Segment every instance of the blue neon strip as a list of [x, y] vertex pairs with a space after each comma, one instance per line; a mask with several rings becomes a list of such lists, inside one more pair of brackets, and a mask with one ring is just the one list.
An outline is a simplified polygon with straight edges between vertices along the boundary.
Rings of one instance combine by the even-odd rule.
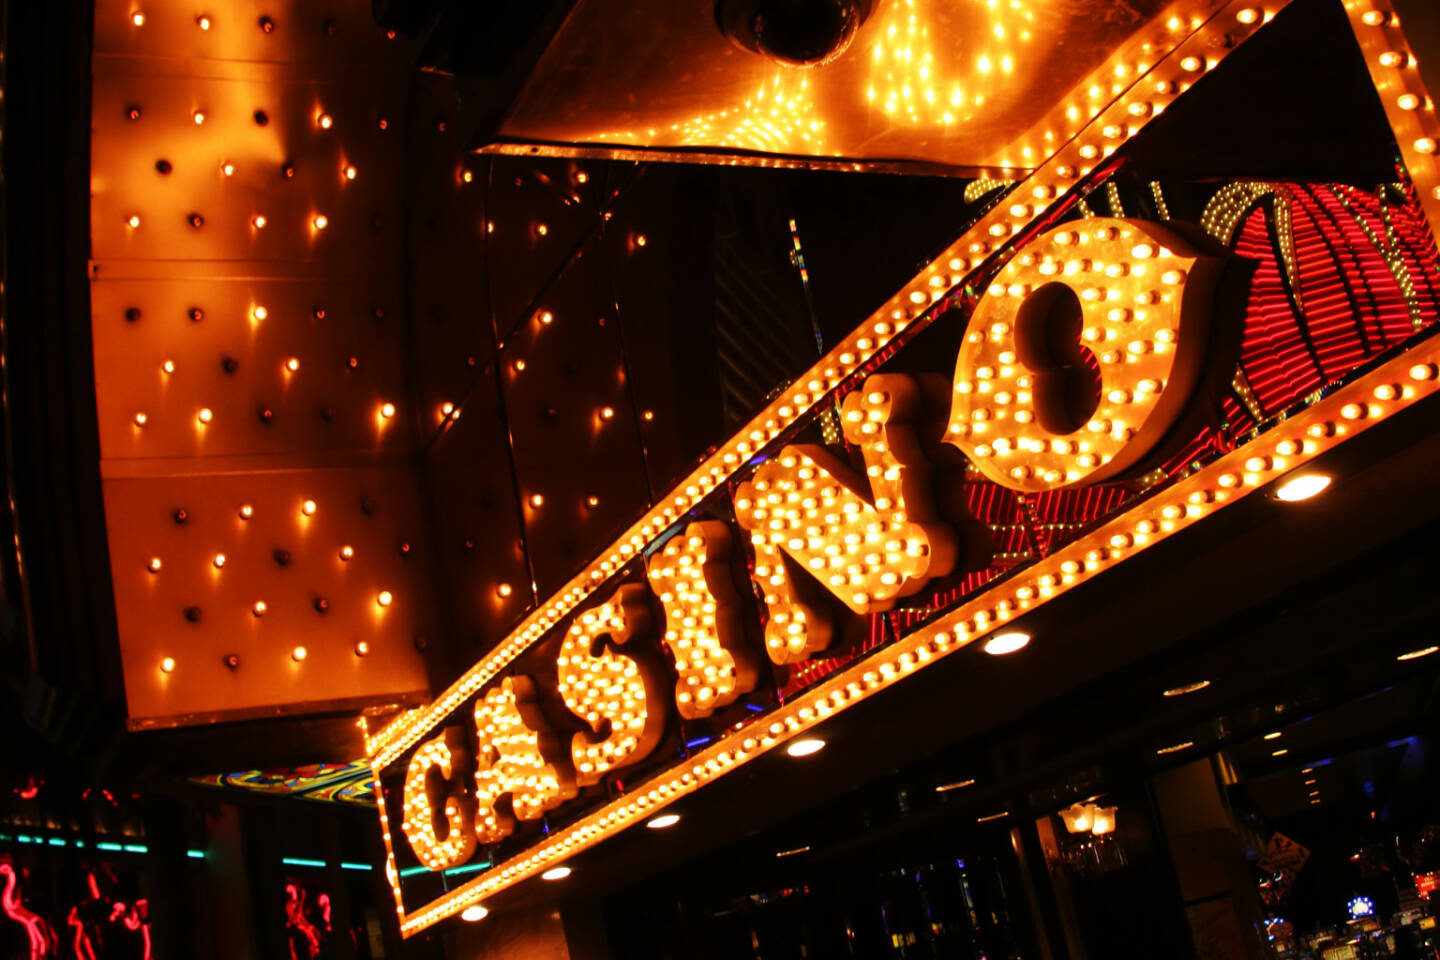
[[126, 844], [123, 848], [125, 852], [140, 853], [148, 853], [148, 847], [144, 845], [132, 844]]
[[119, 844], [104, 842], [100, 842], [96, 844], [96, 849], [111, 851], [120, 851], [124, 848]]
[[191, 849], [187, 849], [186, 853], [188, 858], [195, 859], [205, 859], [206, 854], [203, 850]]
[[64, 838], [49, 838], [48, 843], [49, 845], [62, 847], [66, 846], [67, 842]]
[[339, 865], [342, 870], [369, 871], [372, 869], [371, 865], [366, 863], [355, 863], [342, 861]]
[[460, 867], [448, 869], [444, 871], [446, 876], [460, 876], [479, 872], [490, 867], [491, 863], [487, 861], [473, 864], [467, 864]]
[[300, 858], [284, 857], [282, 860], [282, 864], [294, 866], [321, 868], [326, 866], [325, 862], [321, 860], [317, 860]]

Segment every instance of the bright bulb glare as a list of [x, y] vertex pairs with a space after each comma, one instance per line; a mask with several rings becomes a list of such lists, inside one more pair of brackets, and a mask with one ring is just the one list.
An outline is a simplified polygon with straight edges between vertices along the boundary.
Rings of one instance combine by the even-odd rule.
[[1162, 695], [1166, 697], [1172, 697], [1184, 695], [1198, 691], [1208, 687], [1212, 682], [1208, 680], [1203, 680], [1164, 690]]
[[679, 814], [664, 814], [654, 818], [647, 822], [646, 826], [651, 829], [663, 829], [674, 825], [679, 822], [680, 818]]
[[463, 910], [461, 914], [461, 920], [468, 922], [476, 922], [484, 918], [488, 915], [488, 909], [480, 905], [471, 905]]
[[985, 644], [984, 649], [987, 654], [996, 655], [1002, 655], [1016, 652], [1028, 645], [1031, 639], [1028, 634], [1021, 632], [1007, 632], [990, 638]]
[[807, 738], [792, 742], [786, 748], [787, 754], [793, 757], [801, 757], [811, 755], [823, 749], [826, 745], [824, 740], [816, 738]]
[[1290, 502], [1305, 500], [1322, 492], [1331, 484], [1332, 478], [1326, 475], [1318, 474], [1306, 474], [1289, 480], [1280, 485], [1275, 492], [1276, 498], [1283, 501]]
[[557, 866], [542, 873], [542, 879], [549, 881], [554, 881], [563, 879], [569, 876], [572, 871], [568, 866]]
[[1399, 655], [1396, 660], [1405, 661], [1417, 659], [1431, 655], [1440, 650], [1440, 646], [1428, 646]]

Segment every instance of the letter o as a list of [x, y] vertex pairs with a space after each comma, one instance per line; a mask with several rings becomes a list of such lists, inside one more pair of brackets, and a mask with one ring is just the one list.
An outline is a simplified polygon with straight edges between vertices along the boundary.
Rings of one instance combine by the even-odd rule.
[[947, 441], [960, 448], [986, 478], [1011, 489], [1034, 492], [1097, 482], [1118, 475], [1150, 452], [1182, 412], [1199, 377], [1206, 346], [1213, 291], [1223, 261], [1203, 254], [1168, 226], [1136, 220], [1096, 218], [1059, 225], [1019, 249], [978, 302], [957, 358]]

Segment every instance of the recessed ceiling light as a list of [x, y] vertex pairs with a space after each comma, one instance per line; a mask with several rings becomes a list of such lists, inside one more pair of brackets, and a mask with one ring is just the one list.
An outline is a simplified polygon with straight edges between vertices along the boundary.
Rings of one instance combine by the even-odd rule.
[[1417, 659], [1428, 656], [1435, 653], [1440, 650], [1440, 646], [1436, 646], [1432, 645], [1405, 653], [1398, 656], [1396, 660], [1405, 661]]
[[549, 869], [542, 873], [542, 879], [549, 881], [555, 881], [563, 879], [567, 877], [572, 873], [571, 868], [562, 865]]
[[461, 919], [467, 922], [475, 922], [480, 920], [488, 915], [488, 909], [478, 904], [472, 905], [464, 909], [461, 914]]
[[1275, 489], [1274, 496], [1281, 501], [1294, 502], [1308, 499], [1324, 491], [1332, 483], [1332, 477], [1322, 474], [1308, 473], [1292, 477], [1284, 481]]
[[793, 757], [804, 757], [818, 752], [824, 748], [826, 744], [823, 739], [815, 738], [804, 738], [790, 743], [786, 748], [787, 754]]
[[651, 829], [663, 829], [674, 825], [679, 822], [680, 818], [678, 814], [668, 813], [653, 818], [647, 822], [646, 826]]
[[1274, 740], [1280, 738], [1283, 732], [1277, 731], [1265, 733], [1263, 740]]
[[1201, 680], [1165, 690], [1162, 695], [1166, 697], [1172, 697], [1184, 695], [1204, 689], [1211, 685], [1211, 681], [1207, 680]]
[[1179, 752], [1195, 746], [1194, 741], [1187, 741], [1161, 748], [1155, 752], [1159, 755], [1164, 755]]
[[1031, 639], [1029, 634], [1017, 631], [1013, 631], [996, 635], [987, 640], [984, 646], [984, 650], [987, 654], [996, 655], [1004, 655], [1018, 651], [1028, 645]]
[[940, 785], [935, 788], [937, 793], [941, 793], [974, 785], [976, 781], [972, 778], [947, 784]]

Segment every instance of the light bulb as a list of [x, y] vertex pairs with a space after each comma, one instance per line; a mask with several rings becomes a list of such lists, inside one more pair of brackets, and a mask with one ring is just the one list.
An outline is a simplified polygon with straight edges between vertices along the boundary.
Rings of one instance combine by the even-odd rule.
[[324, 230], [328, 225], [328, 218], [323, 215], [317, 215], [312, 220], [312, 224], [316, 230]]
[[199, 15], [196, 20], [197, 26], [202, 30], [208, 31], [212, 24], [210, 17], [203, 15]]
[[132, 22], [136, 27], [143, 26], [145, 22], [145, 13], [136, 11], [131, 18]]
[[344, 179], [351, 181], [356, 179], [358, 172], [356, 168], [352, 165], [347, 165], [343, 168], [342, 173]]
[[202, 125], [205, 121], [206, 117], [203, 111], [199, 110], [195, 110], [192, 115], [193, 122], [197, 125]]
[[328, 113], [322, 113], [317, 117], [317, 122], [321, 129], [329, 130], [333, 124], [333, 119]]
[[161, 668], [163, 672], [170, 673], [174, 670], [176, 663], [173, 657], [169, 657], [167, 656], [161, 660]]
[[792, 757], [803, 757], [817, 753], [825, 747], [826, 743], [823, 739], [815, 738], [805, 738], [791, 742], [786, 748], [786, 753]]
[[308, 655], [307, 649], [302, 645], [298, 645], [293, 648], [291, 655], [293, 660], [297, 662], [305, 660]]
[[542, 879], [549, 881], [555, 881], [563, 879], [571, 875], [572, 871], [568, 866], [558, 866], [542, 872]]
[[1030, 641], [1030, 636], [1022, 632], [1015, 631], [997, 635], [989, 639], [984, 646], [985, 653], [993, 655], [1003, 655], [1015, 652], [1025, 647]]
[[340, 547], [339, 556], [342, 561], [348, 561], [354, 557], [354, 549], [351, 545], [347, 544]]
[[313, 516], [317, 509], [317, 505], [315, 501], [307, 498], [302, 505], [302, 513], [306, 516]]
[[393, 599], [393, 596], [391, 592], [387, 590], [383, 590], [378, 593], [376, 600], [378, 605], [384, 607], [390, 605]]
[[670, 827], [679, 822], [681, 816], [671, 813], [661, 815], [653, 818], [646, 823], [647, 828], [654, 829], [662, 829]]
[[211, 422], [213, 418], [213, 412], [208, 408], [201, 408], [196, 416], [201, 424], [207, 424]]
[[507, 583], [502, 583], [497, 586], [497, 593], [501, 598], [508, 597], [512, 594], [513, 590], [512, 586]]
[[466, 907], [461, 913], [461, 919], [466, 922], [476, 922], [485, 918], [488, 914], [487, 908], [477, 904]]
[[354, 648], [354, 652], [356, 656], [361, 657], [367, 656], [370, 651], [369, 645], [367, 641], [362, 640], [357, 642]]
[[1325, 490], [1332, 483], [1332, 478], [1323, 474], [1304, 474], [1290, 478], [1277, 487], [1274, 494], [1277, 499], [1287, 502], [1294, 502], [1304, 500], [1317, 495]]
[[150, 572], [154, 573], [159, 572], [162, 568], [162, 560], [158, 557], [152, 557], [147, 566]]
[[265, 216], [261, 215], [255, 215], [252, 219], [253, 226], [258, 229], [262, 229], [266, 226], [267, 220]]
[[252, 316], [257, 320], [264, 321], [268, 316], [268, 311], [266, 307], [262, 306], [255, 306], [252, 311]]
[[226, 562], [226, 555], [222, 553], [217, 553], [213, 559], [213, 565], [218, 569], [223, 568]]
[[252, 614], [256, 617], [260, 617], [264, 615], [267, 609], [267, 604], [263, 601], [256, 601], [252, 606]]
[[138, 228], [141, 222], [138, 215], [131, 215], [126, 221], [128, 226], [133, 229]]
[[242, 504], [239, 510], [239, 516], [243, 519], [249, 519], [253, 516], [254, 510], [253, 506], [249, 504]]
[[386, 402], [382, 406], [380, 412], [382, 417], [388, 419], [393, 417], [396, 412], [395, 404]]
[[137, 412], [134, 416], [133, 421], [136, 426], [144, 426], [148, 420], [147, 414], [143, 412]]

